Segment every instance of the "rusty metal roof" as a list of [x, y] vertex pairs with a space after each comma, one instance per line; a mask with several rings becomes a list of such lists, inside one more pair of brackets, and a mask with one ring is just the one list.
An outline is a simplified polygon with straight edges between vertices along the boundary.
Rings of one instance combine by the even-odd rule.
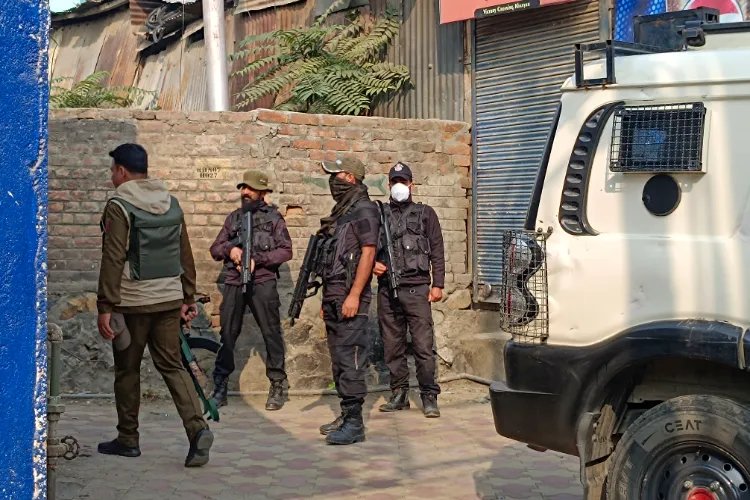
[[[133, 29], [131, 22], [136, 2], [141, 10], [157, 4], [165, 6], [165, 1], [143, 0], [89, 0], [89, 4], [111, 8], [104, 14], [82, 16], [53, 26], [50, 44], [50, 77], [72, 77], [77, 82], [95, 71], [111, 72], [110, 84], [132, 86], [156, 92], [156, 99], [147, 98], [139, 107], [158, 107], [165, 110], [197, 111], [205, 109], [206, 96], [204, 44], [202, 38], [202, 19], [197, 18], [157, 45], [147, 41], [143, 32]], [[401, 32], [389, 51], [388, 61], [409, 66], [416, 88], [390, 102], [379, 105], [373, 112], [377, 116], [408, 118], [434, 118], [462, 120], [464, 96], [463, 51], [464, 29], [461, 23], [439, 26], [438, 0], [402, 0], [400, 4]], [[226, 13], [227, 46], [233, 51], [239, 48], [239, 42], [248, 36], [280, 29], [299, 28], [310, 24], [315, 1], [307, 0], [240, 13], [231, 10]], [[370, 0], [370, 6], [361, 9], [362, 14], [383, 12], [389, 0]], [[242, 81], [233, 78], [230, 82], [230, 94], [232, 98], [249, 80], [249, 76]], [[273, 106], [273, 97], [267, 97], [255, 103], [254, 108]], [[230, 63], [229, 72], [242, 68], [241, 60]], [[344, 18], [345, 12], [338, 12], [331, 17], [335, 23]], [[119, 2], [122, 9], [118, 10], [111, 6]]]
[[104, 14], [115, 9], [128, 5], [129, 0], [86, 0], [75, 7], [69, 10], [62, 12], [53, 12], [51, 16], [52, 27], [70, 22], [79, 22], [84, 19]]

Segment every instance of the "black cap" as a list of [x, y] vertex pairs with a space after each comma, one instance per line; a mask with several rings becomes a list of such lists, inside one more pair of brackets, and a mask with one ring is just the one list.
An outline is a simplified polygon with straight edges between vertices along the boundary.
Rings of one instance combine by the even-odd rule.
[[109, 152], [109, 156], [113, 158], [114, 163], [123, 167], [127, 170], [133, 173], [146, 174], [148, 169], [148, 156], [146, 150], [140, 145], [132, 143], [126, 143], [120, 145], [113, 150]]
[[411, 182], [413, 178], [411, 169], [405, 163], [399, 162], [391, 168], [389, 172], [389, 180], [393, 180], [395, 178], [401, 178]]

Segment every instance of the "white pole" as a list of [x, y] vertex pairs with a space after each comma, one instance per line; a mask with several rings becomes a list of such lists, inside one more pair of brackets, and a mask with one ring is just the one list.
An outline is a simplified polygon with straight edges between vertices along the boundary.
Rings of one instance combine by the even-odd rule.
[[224, 9], [224, 0], [202, 0], [205, 45], [207, 65], [208, 104], [210, 111], [229, 111], [228, 79]]

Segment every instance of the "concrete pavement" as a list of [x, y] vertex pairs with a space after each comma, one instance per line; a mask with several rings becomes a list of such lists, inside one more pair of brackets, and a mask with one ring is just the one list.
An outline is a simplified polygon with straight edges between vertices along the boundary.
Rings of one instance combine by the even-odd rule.
[[373, 499], [384, 500], [407, 499], [520, 499], [569, 500], [582, 498], [577, 459], [551, 452], [541, 453], [496, 435], [484, 387], [458, 383], [445, 387], [440, 399], [442, 418], [424, 419], [417, 391], [412, 391], [412, 410], [389, 414], [380, 413], [376, 407], [383, 402], [383, 393], [369, 396], [367, 402], [367, 442], [343, 447], [327, 446], [316, 428], [333, 419], [339, 405], [336, 397], [292, 398], [280, 412], [264, 411], [265, 397], [230, 398], [230, 406], [223, 408], [220, 423], [209, 422], [216, 438], [209, 465], [199, 469], [184, 469], [183, 464], [188, 445], [181, 423], [170, 400], [141, 403], [141, 458], [133, 459], [98, 455], [96, 443], [115, 437], [116, 414], [112, 401], [68, 401], [60, 426], [62, 435], [73, 435], [81, 444], [81, 456], [60, 466], [57, 500], [150, 500]]

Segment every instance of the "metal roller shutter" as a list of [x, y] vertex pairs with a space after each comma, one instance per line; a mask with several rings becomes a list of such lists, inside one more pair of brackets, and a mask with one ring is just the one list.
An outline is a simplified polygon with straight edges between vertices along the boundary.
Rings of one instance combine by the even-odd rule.
[[[577, 0], [570, 3], [477, 20], [475, 36], [474, 100], [475, 162], [474, 212], [475, 216], [474, 265], [475, 296], [487, 302], [497, 302], [496, 290], [502, 279], [502, 231], [506, 229], [522, 229], [536, 174], [559, 98], [559, 88], [574, 71], [574, 44], [580, 42], [595, 42], [599, 40], [599, 6], [597, 1]], [[486, 299], [476, 293], [489, 283], [494, 292]]]

